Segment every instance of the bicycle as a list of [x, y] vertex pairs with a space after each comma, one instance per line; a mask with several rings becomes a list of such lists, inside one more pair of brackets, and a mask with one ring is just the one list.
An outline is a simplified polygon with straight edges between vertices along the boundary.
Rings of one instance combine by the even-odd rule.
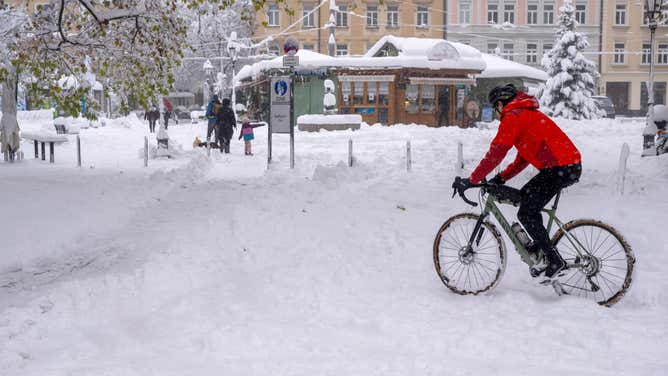
[[[452, 216], [441, 226], [436, 235], [433, 248], [435, 268], [442, 282], [452, 291], [461, 295], [486, 293], [492, 291], [499, 283], [505, 271], [507, 261], [505, 244], [496, 226], [487, 219], [491, 214], [514, 245], [523, 262], [527, 264], [532, 272], [537, 272], [543, 258], [542, 251], [530, 252], [531, 246], [527, 236], [522, 242], [520, 232], [516, 233], [497, 206], [497, 202], [518, 206], [521, 198], [520, 190], [511, 187], [483, 182], [472, 187], [480, 189], [480, 200], [487, 198], [480, 214], [463, 213]], [[556, 231], [550, 240], [568, 264], [561, 276], [545, 280], [540, 283], [552, 286], [558, 295], [568, 294], [593, 298], [598, 304], [609, 307], [619, 301], [630, 288], [635, 258], [631, 248], [623, 237], [611, 226], [600, 221], [591, 219], [579, 219], [564, 223], [556, 215], [561, 192], [555, 196], [552, 207], [541, 210], [548, 215], [547, 229], [550, 234], [552, 226], [556, 225]], [[465, 202], [475, 207], [479, 204], [468, 199], [463, 191], [454, 188], [453, 197], [458, 193]]]

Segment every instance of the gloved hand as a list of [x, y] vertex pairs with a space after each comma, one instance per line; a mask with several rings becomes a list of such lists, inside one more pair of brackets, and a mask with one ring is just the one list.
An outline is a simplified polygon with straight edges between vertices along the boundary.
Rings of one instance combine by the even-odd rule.
[[469, 178], [464, 178], [456, 177], [452, 185], [452, 189], [453, 188], [457, 191], [462, 191], [462, 192], [472, 187], [472, 183], [470, 182]]
[[498, 174], [492, 178], [488, 183], [491, 184], [497, 185], [501, 185], [505, 184], [505, 180], [499, 175]]

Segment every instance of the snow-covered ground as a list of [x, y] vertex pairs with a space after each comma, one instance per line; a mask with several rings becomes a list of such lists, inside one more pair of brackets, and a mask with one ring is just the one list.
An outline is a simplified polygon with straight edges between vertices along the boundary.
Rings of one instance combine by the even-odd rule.
[[[592, 122], [559, 121], [583, 152], [584, 172], [580, 183], [566, 191], [558, 210], [562, 218], [594, 217], [612, 224], [628, 239], [637, 257], [633, 289], [610, 310], [575, 297], [559, 297], [532, 279], [517, 255], [511, 252], [504, 280], [490, 296], [455, 296], [437, 279], [432, 260], [432, 239], [442, 222], [455, 213], [472, 210], [458, 199], [450, 199], [458, 140], [463, 142], [467, 171], [481, 158], [496, 130], [435, 129], [418, 126], [364, 126], [357, 132], [296, 133], [296, 170], [289, 170], [288, 136], [275, 135], [274, 163], [266, 169], [266, 127], [257, 128], [253, 157], [242, 156], [243, 143], [234, 139], [231, 156], [191, 149], [194, 136], [205, 137], [205, 124], [170, 126], [170, 138], [183, 149], [174, 159], [151, 159], [146, 169], [140, 154], [148, 125], [131, 118], [107, 122], [107, 127], [81, 129], [84, 168], [76, 168], [74, 140], [57, 148], [55, 166], [32, 158], [32, 146], [24, 143], [25, 161], [0, 165], [3, 218], [0, 230], [0, 374], [13, 376], [150, 375], [663, 375], [668, 368], [668, 297], [666, 224], [668, 220], [668, 157], [640, 158], [642, 123], [603, 120]], [[619, 152], [624, 141], [632, 147], [624, 196], [616, 193]], [[346, 167], [348, 138], [354, 139], [355, 168]], [[405, 141], [412, 141], [413, 171], [406, 172]], [[527, 171], [511, 183], [521, 185], [535, 172]], [[24, 130], [39, 126], [25, 121]]]

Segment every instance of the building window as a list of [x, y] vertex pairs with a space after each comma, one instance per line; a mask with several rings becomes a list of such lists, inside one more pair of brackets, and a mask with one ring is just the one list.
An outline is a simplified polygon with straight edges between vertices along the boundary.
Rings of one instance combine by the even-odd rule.
[[643, 43], [642, 45], [641, 60], [641, 64], [649, 64], [651, 59], [650, 50], [651, 52], [650, 43]]
[[387, 9], [387, 27], [398, 27], [399, 13], [399, 11], [398, 6], [388, 6]]
[[347, 44], [337, 44], [336, 47], [336, 55], [339, 56], [343, 56], [348, 55], [348, 48]]
[[367, 89], [367, 104], [375, 104], [377, 100], [377, 82], [368, 82], [366, 83]]
[[362, 105], [364, 102], [364, 82], [358, 81], [357, 81], [353, 83], [353, 104], [356, 105]]
[[305, 27], [314, 27], [315, 25], [314, 18], [313, 5], [305, 5], [307, 4], [303, 5], [303, 9], [302, 16], [304, 17], [302, 21], [302, 26]]
[[339, 5], [337, 14], [336, 19], [336, 26], [341, 27], [348, 27], [348, 6], [346, 5]]
[[462, 0], [459, 4], [459, 23], [462, 24], [470, 24], [471, 22], [471, 4], [470, 0], [466, 1], [467, 0]]
[[615, 13], [615, 25], [626, 25], [626, 12], [627, 12], [625, 4], [616, 4]]
[[379, 95], [378, 99], [380, 105], [389, 105], [389, 83], [387, 82], [379, 82]]
[[499, 54], [498, 43], [496, 42], [488, 42], [487, 45], [487, 51], [489, 54], [493, 54], [497, 55]]
[[613, 63], [616, 64], [624, 64], [625, 62], [625, 44], [623, 43], [616, 43], [614, 44], [614, 48]]
[[658, 64], [664, 64], [662, 65], [668, 64], [668, 44], [664, 43], [659, 43], [658, 46], [657, 52]]
[[367, 27], [377, 27], [378, 25], [378, 7], [376, 6], [367, 6], [366, 17], [367, 24], [366, 22]]
[[303, 45], [302, 49], [312, 51], [314, 50], [314, 45], [312, 44], [303, 44]]
[[351, 82], [349, 81], [342, 81], [340, 86], [341, 88], [342, 97], [341, 100], [343, 105], [350, 105], [351, 99]]
[[422, 84], [421, 87], [421, 102], [420, 111], [423, 113], [433, 113], [435, 109], [435, 85], [430, 85]]
[[544, 4], [543, 9], [543, 24], [554, 24], [554, 4]]
[[274, 55], [276, 56], [280, 55], [280, 50], [278, 46], [274, 44], [275, 45], [270, 45], [268, 49], [270, 55]]
[[513, 43], [504, 43], [503, 46], [503, 57], [509, 60], [513, 60], [514, 51], [514, 47]]
[[526, 55], [526, 62], [529, 64], [537, 64], [537, 44], [535, 43], [529, 43], [527, 44]]
[[575, 7], [575, 18], [578, 23], [582, 25], [586, 24], [586, 5], [584, 4], [576, 4]]
[[528, 4], [527, 7], [527, 24], [537, 24], [538, 22], [538, 4]]
[[417, 20], [416, 24], [420, 27], [428, 26], [428, 16], [429, 14], [428, 7], [424, 6], [418, 6], [417, 9]]
[[503, 13], [504, 19], [504, 23], [507, 23], [514, 24], [515, 6], [514, 4], [505, 4], [504, 7], [504, 15]]
[[494, 4], [488, 3], [487, 10], [487, 20], [489, 24], [498, 24], [498, 4]]
[[270, 4], [268, 8], [267, 15], [268, 13], [268, 26], [279, 26], [280, 24], [280, 12], [277, 4]]

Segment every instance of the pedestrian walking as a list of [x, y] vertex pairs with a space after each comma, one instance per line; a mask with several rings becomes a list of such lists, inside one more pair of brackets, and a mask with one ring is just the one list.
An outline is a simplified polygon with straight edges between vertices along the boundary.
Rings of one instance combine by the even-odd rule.
[[168, 127], [169, 120], [172, 114], [172, 108], [171, 104], [167, 98], [163, 98], [164, 111], [163, 116], [164, 117], [165, 131]]
[[217, 114], [218, 124], [221, 139], [221, 152], [230, 153], [230, 141], [236, 128], [236, 118], [234, 113], [230, 106], [230, 101], [228, 98], [224, 98]]
[[155, 126], [160, 117], [160, 114], [157, 108], [157, 107], [154, 106], [145, 112], [144, 120], [148, 120], [149, 124], [149, 132], [151, 133], [155, 133]]
[[207, 122], [207, 133], [206, 140], [208, 145], [211, 139], [211, 134], [214, 133], [214, 142], [221, 148], [220, 139], [220, 134], [218, 124], [218, 119], [217, 115], [220, 108], [222, 106], [217, 95], [213, 95], [207, 106], [206, 114]]

